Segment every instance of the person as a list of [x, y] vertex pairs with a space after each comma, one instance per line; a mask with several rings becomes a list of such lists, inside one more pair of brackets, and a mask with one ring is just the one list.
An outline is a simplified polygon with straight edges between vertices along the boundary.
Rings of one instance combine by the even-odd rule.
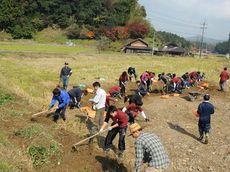
[[92, 103], [93, 103], [93, 106], [96, 111], [96, 118], [98, 121], [98, 127], [100, 128], [102, 126], [104, 119], [104, 115], [106, 100], [106, 93], [101, 87], [100, 83], [99, 82], [95, 82], [93, 83], [94, 91], [96, 94], [94, 98], [88, 100]]
[[187, 88], [191, 87], [190, 82], [189, 83], [190, 78], [188, 72], [184, 73], [186, 74], [183, 74], [181, 78], [182, 78], [183, 82], [185, 87]]
[[[89, 120], [88, 128], [91, 136], [97, 133], [103, 124], [104, 118], [105, 107], [106, 101], [106, 93], [101, 87], [100, 83], [98, 82], [94, 82], [93, 85], [95, 94], [94, 98], [88, 100], [93, 104], [93, 109], [96, 110], [95, 119]], [[102, 141], [98, 136], [97, 141], [99, 146], [101, 146], [102, 142]], [[93, 139], [94, 138], [90, 139], [88, 143], [91, 144], [93, 143]]]
[[121, 87], [117, 86], [114, 86], [109, 89], [109, 93], [111, 97], [116, 97], [121, 98]]
[[129, 125], [130, 133], [135, 140], [135, 152], [136, 156], [135, 165], [135, 172], [140, 172], [142, 163], [148, 163], [148, 167], [145, 170], [145, 172], [155, 172], [159, 171], [168, 167], [170, 163], [169, 158], [159, 138], [155, 134], [142, 132], [141, 126], [137, 123], [136, 123]]
[[136, 72], [135, 68], [134, 68], [130, 66], [128, 69], [129, 78], [130, 82], [134, 76], [135, 80], [136, 82], [137, 76]]
[[118, 99], [117, 99], [113, 97], [109, 94], [108, 95], [107, 93], [106, 98], [105, 111], [107, 112], [110, 105], [111, 100], [113, 103], [118, 102]]
[[67, 90], [68, 85], [69, 81], [69, 78], [72, 74], [72, 70], [69, 66], [68, 68], [68, 64], [69, 63], [65, 62], [64, 66], [61, 70], [60, 75], [60, 81], [61, 81], [63, 85], [63, 89]]
[[148, 94], [147, 86], [140, 82], [141, 81], [136, 81], [137, 87], [138, 87], [136, 91], [136, 93], [142, 96], [143, 97], [147, 94]]
[[182, 93], [182, 82], [181, 78], [177, 77], [175, 73], [174, 75], [173, 73], [171, 83], [173, 87], [172, 92], [175, 92]]
[[147, 74], [148, 78], [146, 82], [147, 84], [147, 89], [149, 93], [151, 91], [152, 83], [155, 77], [155, 73], [153, 72], [145, 71], [149, 74], [148, 75]]
[[214, 114], [214, 107], [210, 102], [209, 104], [210, 97], [211, 96], [207, 94], [203, 96], [204, 101], [200, 104], [199, 104], [198, 108], [197, 113], [199, 116], [199, 120], [198, 124], [199, 132], [200, 135], [199, 140], [206, 144], [208, 143], [209, 132], [211, 127], [211, 114]]
[[[66, 120], [66, 116], [65, 115], [66, 109], [70, 101], [70, 99], [69, 94], [64, 90], [59, 89], [61, 88], [58, 88], [58, 87], [53, 90], [53, 97], [49, 106], [49, 111], [51, 112], [55, 112], [54, 119], [53, 119], [56, 123], [60, 116], [64, 121]], [[55, 108], [54, 105], [55, 105], [58, 100], [59, 105], [58, 103], [58, 108]]]
[[121, 75], [119, 79], [119, 85], [121, 89], [121, 96], [125, 97], [123, 96], [125, 96], [126, 88], [126, 84], [128, 80], [128, 75], [126, 71], [124, 71]]
[[227, 81], [229, 80], [230, 76], [229, 71], [228, 73], [227, 68], [226, 66], [222, 72], [221, 71], [219, 84], [220, 86], [220, 91], [224, 91], [226, 86], [227, 86]]
[[149, 75], [147, 71], [146, 71], [143, 73], [142, 74], [140, 77], [140, 80], [142, 84], [146, 86], [148, 89], [147, 84], [147, 80], [149, 79]]
[[83, 97], [88, 94], [88, 89], [85, 89], [83, 90], [78, 87], [74, 86], [71, 90], [68, 91], [68, 93], [70, 97], [70, 104], [69, 102], [70, 109], [74, 109], [76, 106], [76, 108], [80, 108], [81, 104], [80, 106], [80, 102], [82, 98]]
[[147, 123], [149, 120], [146, 116], [142, 108], [141, 107], [143, 103], [139, 104], [137, 104], [134, 102], [129, 102], [129, 105], [123, 108], [122, 111], [126, 113], [128, 115], [129, 119], [129, 123], [131, 123], [131, 124], [135, 122], [135, 118], [138, 116], [139, 112]]
[[109, 131], [105, 139], [104, 146], [104, 150], [107, 154], [109, 151], [111, 146], [114, 139], [119, 132], [119, 140], [118, 147], [119, 151], [118, 156], [121, 158], [125, 149], [125, 137], [128, 123], [128, 119], [125, 113], [120, 110], [115, 107], [117, 106], [110, 106], [106, 115], [106, 117], [102, 126], [100, 130], [100, 132], [102, 132], [108, 124], [110, 118], [113, 121], [110, 127], [109, 126]]

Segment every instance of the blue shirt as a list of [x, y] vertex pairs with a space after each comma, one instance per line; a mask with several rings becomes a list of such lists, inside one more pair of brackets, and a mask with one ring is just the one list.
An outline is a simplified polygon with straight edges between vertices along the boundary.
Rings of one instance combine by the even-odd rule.
[[62, 90], [61, 91], [61, 92], [59, 96], [53, 96], [52, 101], [51, 99], [50, 107], [53, 107], [55, 104], [57, 100], [59, 104], [58, 107], [60, 109], [61, 109], [68, 105], [70, 101], [70, 99], [69, 95], [66, 91]]
[[207, 123], [210, 123], [211, 114], [214, 114], [214, 106], [210, 103], [206, 101], [202, 102], [198, 107], [198, 111], [197, 111], [200, 116], [199, 119], [199, 121]]

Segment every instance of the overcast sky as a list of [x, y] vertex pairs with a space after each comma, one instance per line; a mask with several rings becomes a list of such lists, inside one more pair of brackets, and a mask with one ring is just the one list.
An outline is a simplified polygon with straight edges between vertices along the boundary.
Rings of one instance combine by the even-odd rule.
[[197, 36], [201, 34], [201, 30], [200, 28], [202, 24], [205, 20], [207, 24], [207, 28], [205, 32], [205, 37], [208, 37], [220, 40], [228, 40], [228, 35], [230, 31], [230, 0], [139, 0], [140, 4], [144, 5], [147, 13], [147, 17], [157, 31], [166, 31], [178, 34], [178, 35], [186, 37], [190, 37]]

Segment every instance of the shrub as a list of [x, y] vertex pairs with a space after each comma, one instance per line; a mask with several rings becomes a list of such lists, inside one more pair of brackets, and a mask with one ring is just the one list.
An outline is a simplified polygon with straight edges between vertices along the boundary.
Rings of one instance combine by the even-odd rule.
[[35, 32], [34, 25], [33, 27], [32, 23], [28, 22], [24, 22], [26, 23], [23, 23], [23, 25], [16, 25], [10, 29], [11, 31], [12, 37], [15, 39], [19, 39], [23, 38], [26, 39], [30, 39], [34, 36], [33, 35]]
[[0, 92], [0, 106], [8, 102], [13, 100], [13, 97], [11, 95], [4, 93], [1, 91]]
[[106, 37], [107, 37], [113, 41], [120, 40], [124, 40], [128, 38], [129, 37], [128, 28], [129, 27], [116, 27], [109, 29], [105, 29], [104, 33]]
[[52, 143], [49, 148], [47, 148], [43, 146], [30, 146], [28, 150], [28, 152], [32, 160], [34, 166], [36, 167], [41, 166], [45, 164], [49, 163], [51, 158], [53, 159], [56, 158], [60, 163], [60, 159], [61, 155], [57, 144], [53, 143]]
[[141, 23], [132, 23], [128, 25], [128, 31], [130, 35], [130, 38], [134, 39], [139, 38], [143, 38], [147, 35], [148, 31], [148, 27], [145, 25]]
[[98, 42], [97, 47], [97, 48], [99, 52], [101, 51], [108, 50], [110, 48], [111, 40], [108, 38], [104, 36], [102, 37], [101, 38]]
[[81, 28], [76, 24], [73, 24], [66, 29], [66, 34], [69, 39], [76, 39], [80, 37], [81, 32]]

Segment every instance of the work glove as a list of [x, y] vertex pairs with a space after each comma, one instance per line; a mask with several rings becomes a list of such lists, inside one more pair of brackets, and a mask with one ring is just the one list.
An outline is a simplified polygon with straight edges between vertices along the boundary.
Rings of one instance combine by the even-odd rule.
[[148, 122], [151, 121], [147, 118], [145, 118], [145, 122]]

